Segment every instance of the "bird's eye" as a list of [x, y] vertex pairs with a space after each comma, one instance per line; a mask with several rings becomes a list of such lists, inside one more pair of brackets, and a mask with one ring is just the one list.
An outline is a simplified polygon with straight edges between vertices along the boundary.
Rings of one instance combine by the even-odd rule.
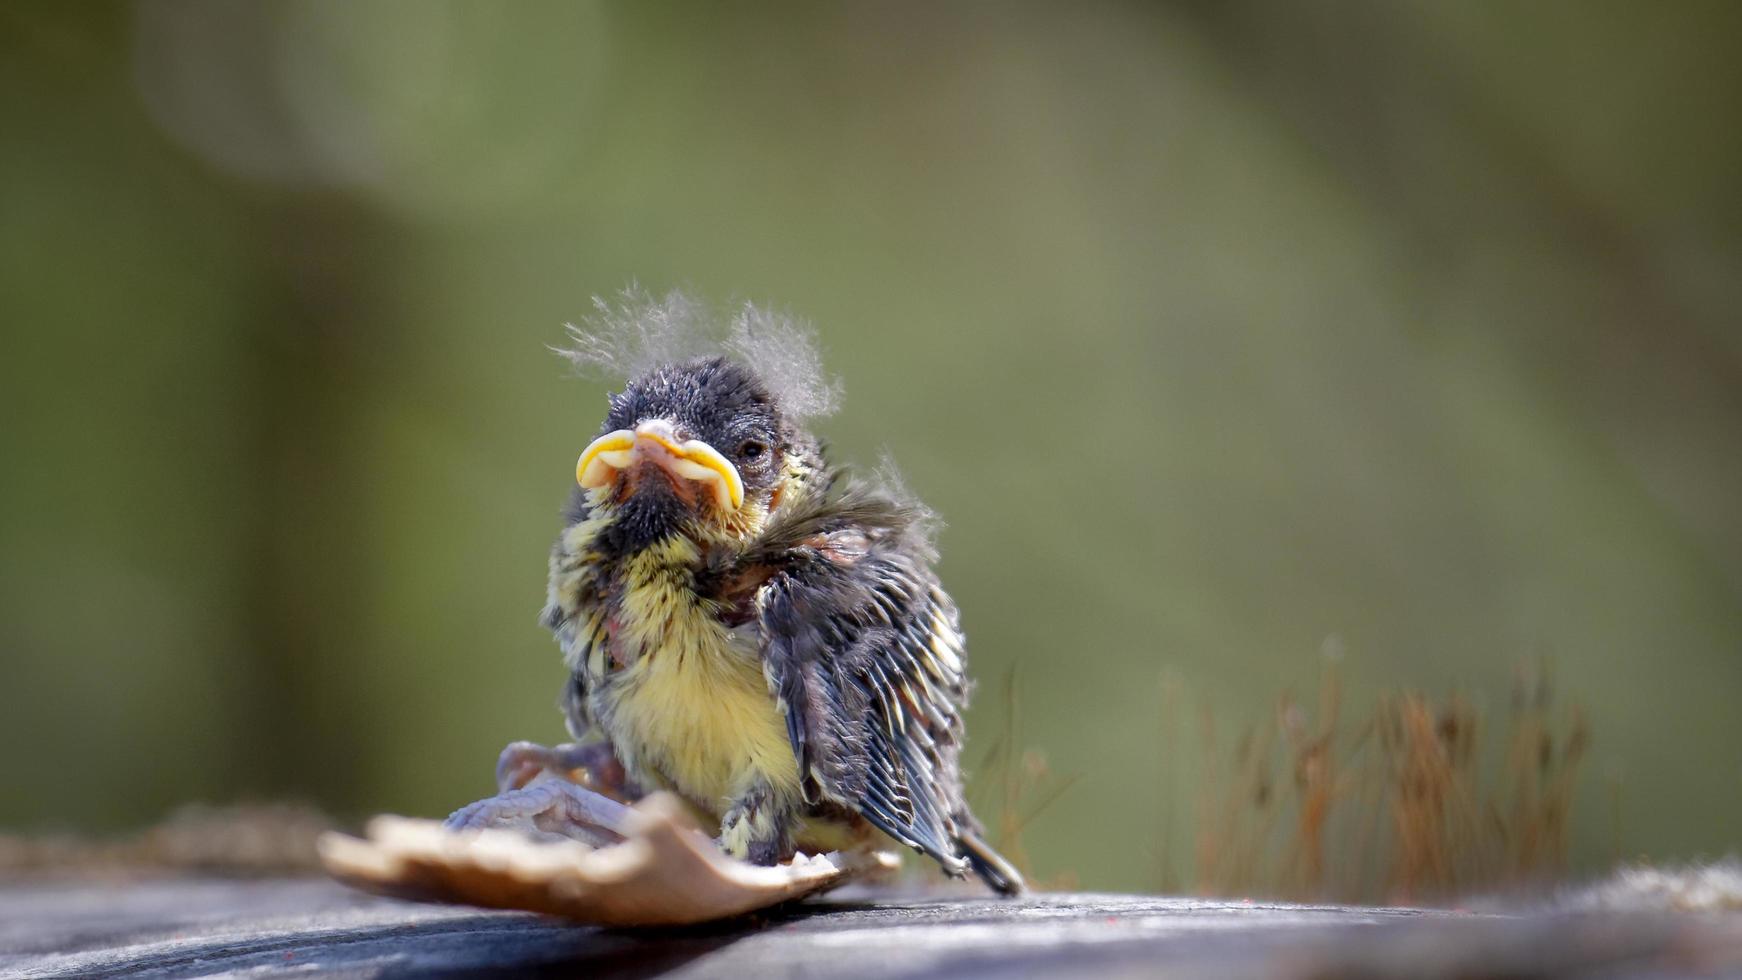
[[763, 443], [753, 440], [748, 440], [740, 445], [737, 452], [740, 457], [747, 460], [756, 460], [761, 458], [766, 451], [766, 447]]

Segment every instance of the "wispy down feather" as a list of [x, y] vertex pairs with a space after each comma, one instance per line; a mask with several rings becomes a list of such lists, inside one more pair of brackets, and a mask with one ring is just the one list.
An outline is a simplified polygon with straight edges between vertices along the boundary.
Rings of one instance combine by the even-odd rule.
[[725, 346], [728, 351], [753, 368], [781, 401], [784, 410], [798, 417], [813, 417], [831, 414], [838, 408], [842, 393], [840, 382], [825, 373], [812, 330], [806, 324], [772, 311], [745, 302], [734, 316]]
[[571, 347], [553, 349], [584, 373], [598, 373], [620, 379], [634, 379], [662, 365], [711, 356], [729, 356], [753, 370], [790, 416], [801, 418], [828, 415], [840, 405], [841, 383], [824, 373], [813, 330], [800, 320], [746, 302], [728, 319], [676, 289], [656, 299], [632, 284], [612, 301], [594, 296], [594, 313], [580, 324], [566, 325]]
[[880, 457], [878, 465], [870, 474], [868, 485], [875, 495], [892, 502], [901, 510], [905, 518], [903, 536], [911, 549], [928, 563], [937, 561], [936, 539], [944, 526], [942, 519], [908, 488], [891, 455], [886, 450]]

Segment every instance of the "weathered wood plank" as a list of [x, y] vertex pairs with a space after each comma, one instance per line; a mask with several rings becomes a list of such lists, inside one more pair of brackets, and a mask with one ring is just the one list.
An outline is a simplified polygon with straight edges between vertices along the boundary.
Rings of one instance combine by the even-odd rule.
[[728, 977], [1009, 975], [1122, 977], [1127, 976], [1742, 976], [1742, 915], [1682, 916], [1613, 913], [1497, 915], [1080, 894], [1043, 895], [1017, 901], [860, 895], [806, 903], [733, 923], [699, 928], [633, 931], [580, 927], [529, 915], [418, 905], [365, 896], [321, 880], [163, 880], [123, 882], [19, 882], [0, 887], [0, 976], [182, 978], [215, 975], [350, 977], [637, 976]]

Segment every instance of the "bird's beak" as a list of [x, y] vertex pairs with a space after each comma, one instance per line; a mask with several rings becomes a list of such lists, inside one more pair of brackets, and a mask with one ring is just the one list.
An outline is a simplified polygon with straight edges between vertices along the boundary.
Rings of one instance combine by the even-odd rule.
[[636, 428], [613, 431], [597, 438], [586, 448], [577, 461], [576, 478], [581, 487], [590, 489], [611, 484], [620, 472], [640, 461], [652, 462], [674, 476], [709, 486], [720, 509], [730, 512], [741, 506], [744, 498], [744, 484], [733, 463], [707, 443], [696, 439], [679, 441], [671, 423], [660, 419], [641, 422]]

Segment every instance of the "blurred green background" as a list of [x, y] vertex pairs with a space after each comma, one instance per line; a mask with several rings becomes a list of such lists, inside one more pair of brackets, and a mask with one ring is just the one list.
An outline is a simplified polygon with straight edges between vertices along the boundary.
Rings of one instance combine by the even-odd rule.
[[1742, 844], [1742, 311], [1742, 7], [1732, 3], [1325, 3], [712, 5], [437, 2], [9, 4], [0, 9], [0, 485], [0, 827], [110, 830], [149, 821], [182, 799], [305, 798], [347, 818], [380, 810], [436, 815], [486, 792], [495, 751], [511, 738], [558, 739], [559, 654], [535, 621], [558, 511], [605, 395], [546, 351], [598, 293], [683, 286], [715, 302], [767, 301], [813, 321], [848, 398], [822, 429], [842, 456], [868, 462], [886, 447], [945, 521], [943, 577], [960, 602], [983, 692], [970, 718], [975, 754], [1005, 724], [996, 679], [1020, 664], [1021, 738], [1078, 780], [1027, 838], [1038, 869], [1102, 888], [1156, 888], [1158, 852], [1189, 849], [1189, 774], [1163, 777], [1163, 675], [1230, 724], [1264, 718], [1284, 689], [1313, 685], [1329, 637], [1354, 700], [1384, 689], [1463, 690], [1498, 720], [1519, 662], [1548, 657], [1563, 700], [1585, 705], [1595, 739], [1573, 828], [1575, 865], [1718, 854]]

